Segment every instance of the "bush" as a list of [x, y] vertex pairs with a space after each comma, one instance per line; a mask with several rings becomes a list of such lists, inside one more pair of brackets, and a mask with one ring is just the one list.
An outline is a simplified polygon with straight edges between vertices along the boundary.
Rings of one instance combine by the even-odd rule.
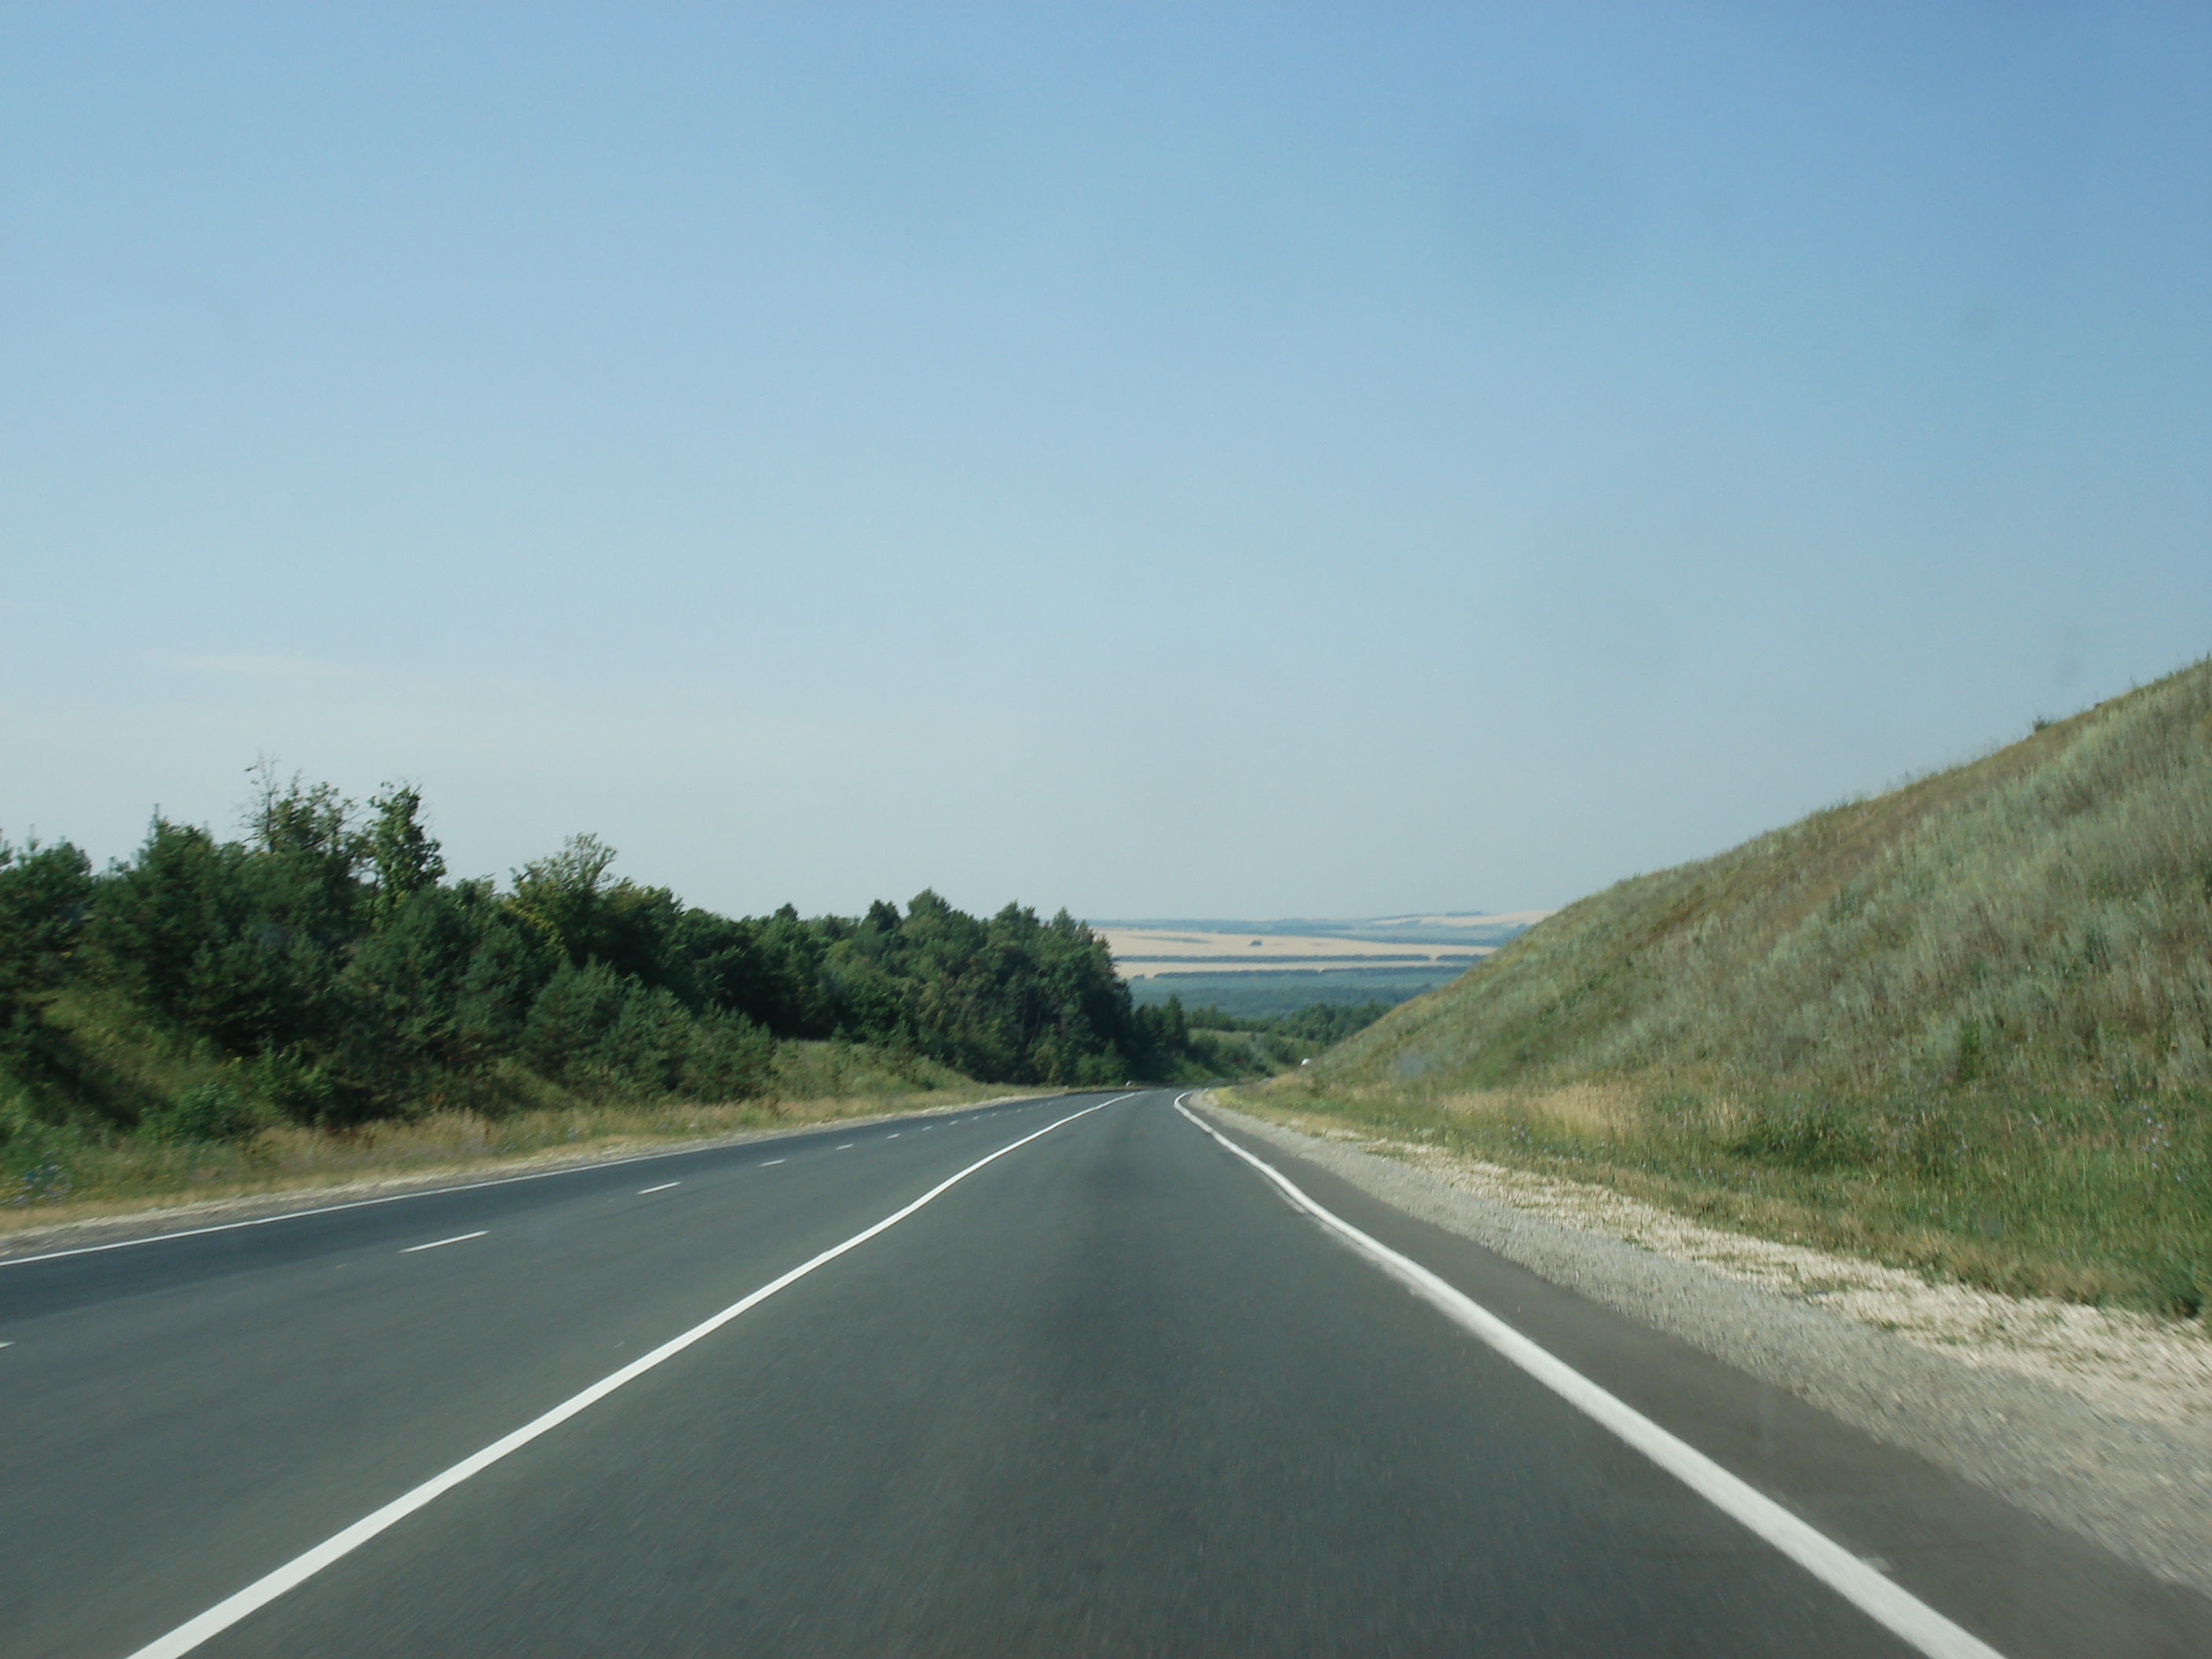
[[251, 1139], [263, 1125], [231, 1085], [219, 1081], [203, 1084], [183, 1092], [167, 1107], [149, 1114], [141, 1122], [141, 1130], [162, 1144], [222, 1143]]
[[521, 1058], [533, 1071], [573, 1086], [641, 1089], [652, 1094], [685, 1094], [726, 1101], [761, 1093], [770, 1074], [775, 1042], [769, 1034], [740, 1013], [720, 1010], [696, 1015], [670, 992], [619, 973], [608, 963], [592, 961], [580, 967], [562, 964], [531, 1009], [521, 1038]]

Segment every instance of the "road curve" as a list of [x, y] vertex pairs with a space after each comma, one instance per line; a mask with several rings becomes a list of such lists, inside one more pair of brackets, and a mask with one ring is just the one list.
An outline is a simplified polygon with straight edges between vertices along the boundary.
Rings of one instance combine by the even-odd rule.
[[[1306, 1195], [1306, 1209], [1160, 1091], [1027, 1102], [583, 1170], [0, 1267], [0, 1655], [85, 1656], [1280, 1654], [2200, 1654], [2212, 1650], [2212, 1607], [1696, 1353], [1266, 1149], [1250, 1147]], [[1549, 1383], [1449, 1314], [1456, 1296], [1549, 1362], [1850, 1560], [1870, 1560], [1916, 1626], [1833, 1587]], [[1436, 1281], [1420, 1296], [1377, 1267], [1378, 1250]]]

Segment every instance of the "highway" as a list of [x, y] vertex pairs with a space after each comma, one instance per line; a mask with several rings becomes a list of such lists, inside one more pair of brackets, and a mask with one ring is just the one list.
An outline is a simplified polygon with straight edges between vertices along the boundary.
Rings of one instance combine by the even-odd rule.
[[165, 1656], [1052, 1655], [2198, 1655], [2212, 1651], [2212, 1606], [1710, 1358], [1366, 1197], [1308, 1164], [1210, 1131], [1170, 1091], [1047, 1098], [630, 1161], [0, 1266], [0, 1655], [62, 1659]]

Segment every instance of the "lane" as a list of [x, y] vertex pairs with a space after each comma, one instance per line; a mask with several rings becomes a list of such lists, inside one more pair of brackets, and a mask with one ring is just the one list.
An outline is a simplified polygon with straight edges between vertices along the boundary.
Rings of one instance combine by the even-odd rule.
[[1929, 1606], [1970, 1625], [2013, 1659], [2077, 1655], [2197, 1656], [2212, 1652], [2212, 1604], [1921, 1459], [1848, 1427], [1793, 1395], [1367, 1194], [1326, 1170], [1217, 1122], [1211, 1127], [1294, 1181], [1306, 1195], [1389, 1249], [1402, 1252], [1624, 1405], [1644, 1414], [1896, 1581]]
[[[646, 1199], [622, 1170], [446, 1194], [421, 1206], [393, 1206], [0, 1270], [0, 1328], [15, 1344], [0, 1358], [0, 1653], [122, 1654], [324, 1536], [882, 1214], [975, 1158], [1037, 1127], [1039, 1106], [1025, 1103], [971, 1115], [930, 1136], [830, 1158], [827, 1136], [778, 1141], [775, 1169], [744, 1147], [684, 1155], [684, 1187]], [[452, 1237], [489, 1223], [472, 1242], [419, 1254], [407, 1248]]]
[[486, 1653], [1432, 1653], [1893, 1655], [1905, 1650], [1784, 1559], [1403, 1296], [1379, 1295], [1373, 1273], [1248, 1180], [1155, 1098], [1050, 1136], [750, 1316], [729, 1340], [702, 1343], [463, 1486], [207, 1645], [208, 1655]]
[[[469, 1480], [206, 1644], [204, 1654], [1191, 1652], [1896, 1653], [1907, 1650], [1801, 1569], [1342, 1248], [1153, 1094], [1109, 1107], [1025, 1147]], [[12, 1423], [84, 1425], [27, 1456], [2, 1447], [0, 1528], [0, 1585], [33, 1587], [0, 1627], [0, 1653], [124, 1654], [441, 1469], [1043, 1120], [1027, 1106], [1000, 1115], [700, 1175], [647, 1197], [635, 1177], [446, 1249], [402, 1256], [434, 1228], [138, 1296], [108, 1295], [33, 1322], [53, 1389], [23, 1416], [0, 1356]], [[1440, 1273], [1856, 1551], [1894, 1554], [1900, 1579], [2018, 1659], [2049, 1654], [2212, 1652], [2203, 1604], [2057, 1536], [1698, 1355], [1529, 1276], [1300, 1168], [1306, 1190]]]
[[[300, 1211], [21, 1257], [0, 1257], [0, 1328], [48, 1313], [106, 1299], [195, 1285], [214, 1276], [293, 1263], [311, 1254], [350, 1250], [387, 1238], [459, 1230], [533, 1214], [549, 1205], [629, 1191], [643, 1172], [718, 1172], [819, 1155], [840, 1141], [858, 1146], [884, 1139], [896, 1122], [859, 1127], [844, 1123], [759, 1141], [679, 1152], [651, 1153], [569, 1169], [459, 1182], [447, 1188], [326, 1205], [304, 1204]], [[970, 1130], [1034, 1112], [1061, 1097], [1053, 1096], [970, 1109], [945, 1124]]]

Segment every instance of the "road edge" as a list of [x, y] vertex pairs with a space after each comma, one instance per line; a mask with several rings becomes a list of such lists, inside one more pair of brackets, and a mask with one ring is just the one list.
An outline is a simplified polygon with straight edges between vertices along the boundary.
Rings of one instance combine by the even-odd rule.
[[2111, 1418], [2064, 1391], [2022, 1376], [1983, 1369], [1821, 1309], [1730, 1280], [1715, 1272], [1457, 1189], [1428, 1171], [1235, 1110], [1201, 1091], [1190, 1103], [1219, 1122], [1328, 1171], [1377, 1200], [1481, 1246], [1551, 1282], [1684, 1341], [1874, 1437], [1911, 1452], [2133, 1563], [2166, 1582], [2212, 1596], [2212, 1434]]
[[878, 1123], [942, 1116], [1022, 1102], [1109, 1091], [1051, 1087], [966, 1102], [908, 1109], [860, 1114], [665, 1141], [625, 1139], [592, 1148], [498, 1154], [386, 1176], [270, 1188], [234, 1196], [167, 1204], [30, 1225], [0, 1234], [0, 1264], [68, 1249], [161, 1237], [171, 1232], [247, 1222], [297, 1212], [408, 1197], [756, 1143], [775, 1141]]

